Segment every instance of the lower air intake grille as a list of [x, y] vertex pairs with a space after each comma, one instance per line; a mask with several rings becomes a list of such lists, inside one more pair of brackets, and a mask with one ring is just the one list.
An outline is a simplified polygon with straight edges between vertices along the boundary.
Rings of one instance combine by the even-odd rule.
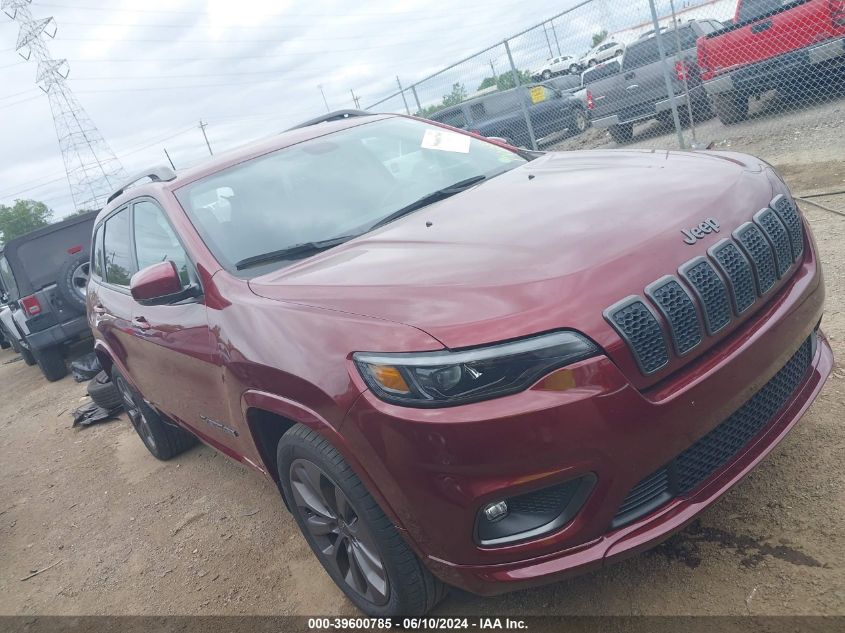
[[656, 372], [667, 364], [669, 359], [667, 345], [660, 326], [652, 311], [638, 297], [632, 297], [619, 303], [605, 311], [605, 317], [614, 328], [629, 345], [641, 370], [645, 374], [650, 374]]
[[792, 264], [792, 253], [790, 240], [786, 229], [777, 216], [769, 207], [755, 214], [755, 220], [765, 233], [774, 246], [777, 262], [778, 278], [783, 277]]
[[734, 232], [736, 238], [749, 256], [754, 266], [759, 296], [763, 295], [773, 287], [777, 279], [774, 257], [772, 250], [760, 229], [751, 223], [745, 223]]
[[721, 468], [735, 458], [750, 441], [768, 425], [794, 394], [812, 362], [812, 336], [805, 341], [794, 355], [756, 394], [722, 423], [688, 448], [670, 463], [648, 476], [635, 486], [622, 503], [610, 526], [615, 528], [630, 522], [652, 511], [675, 496], [686, 494], [694, 490]]
[[792, 202], [786, 196], [780, 195], [772, 201], [771, 206], [783, 222], [789, 233], [793, 256], [796, 259], [800, 258], [803, 253], [803, 226], [797, 210]]
[[689, 283], [701, 302], [706, 325], [709, 334], [714, 334], [729, 324], [731, 317], [731, 310], [726, 285], [709, 262], [703, 258], [697, 258], [681, 268], [680, 273]]

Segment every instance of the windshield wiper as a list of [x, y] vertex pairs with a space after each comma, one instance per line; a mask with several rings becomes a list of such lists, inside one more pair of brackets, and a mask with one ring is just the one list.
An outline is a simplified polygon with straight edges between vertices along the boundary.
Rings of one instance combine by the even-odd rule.
[[359, 236], [359, 234], [340, 236], [325, 240], [308, 242], [297, 244], [281, 249], [262, 254], [251, 256], [236, 262], [235, 267], [237, 270], [241, 270], [266, 263], [306, 257], [334, 247]]
[[385, 225], [401, 217], [433, 203], [447, 198], [463, 191], [474, 185], [486, 180], [488, 176], [482, 175], [478, 175], [458, 182], [451, 185], [428, 194], [417, 200], [391, 213], [370, 226], [367, 230], [370, 231]]

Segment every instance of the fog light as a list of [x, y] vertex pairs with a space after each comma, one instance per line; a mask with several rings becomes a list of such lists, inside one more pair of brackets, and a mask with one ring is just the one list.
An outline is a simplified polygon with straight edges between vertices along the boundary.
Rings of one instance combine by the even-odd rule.
[[504, 500], [492, 503], [484, 507], [483, 511], [485, 516], [488, 521], [493, 522], [497, 521], [505, 517], [508, 512], [508, 507], [506, 502]]

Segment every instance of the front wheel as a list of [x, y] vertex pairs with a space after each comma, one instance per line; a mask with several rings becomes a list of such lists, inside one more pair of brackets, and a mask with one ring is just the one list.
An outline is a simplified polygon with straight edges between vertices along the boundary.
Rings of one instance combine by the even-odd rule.
[[282, 436], [277, 449], [277, 462], [281, 485], [294, 517], [309, 545], [333, 581], [360, 610], [373, 617], [421, 616], [430, 611], [445, 595], [445, 585], [429, 572], [407, 545], [396, 529], [343, 458], [329, 442], [307, 427], [296, 424]]
[[569, 67], [570, 74], [574, 75], [578, 73], [579, 71], [579, 66], [575, 64], [574, 64]]
[[598, 62], [594, 59], [590, 59], [588, 63], [588, 67], [594, 67], [597, 63]]
[[548, 69], [547, 69], [543, 71], [541, 75], [542, 79], [547, 80], [551, 78], [552, 76], [552, 72]]

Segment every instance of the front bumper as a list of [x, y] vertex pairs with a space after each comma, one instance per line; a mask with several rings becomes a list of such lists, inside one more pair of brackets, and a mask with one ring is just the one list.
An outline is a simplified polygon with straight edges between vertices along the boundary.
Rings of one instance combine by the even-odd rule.
[[795, 82], [800, 82], [805, 75], [815, 73], [823, 65], [845, 65], [845, 38], [838, 38], [800, 50], [788, 53], [725, 73], [704, 83], [707, 94], [719, 94], [736, 90], [741, 92], [750, 93], [760, 92]]
[[[681, 528], [752, 469], [784, 437], [818, 393], [832, 368], [832, 352], [820, 335], [810, 365], [787, 400], [758, 433], [696, 487], [618, 529], [611, 526], [620, 507], [637, 483], [672, 461], [731, 416], [778, 373], [814, 331], [822, 316], [824, 288], [812, 247], [796, 272], [769, 302], [714, 349], [647, 391], [639, 392], [606, 356], [589, 359], [552, 373], [526, 391], [503, 398], [446, 409], [411, 409], [389, 405], [364, 392], [341, 425], [341, 433], [364, 469], [390, 515], [431, 570], [448, 583], [479, 594], [489, 595], [552, 581], [589, 570], [649, 547]], [[478, 546], [472, 535], [479, 510], [489, 503], [592, 474], [597, 480], [587, 500], [573, 519], [555, 531], [531, 540], [493, 547]]]

